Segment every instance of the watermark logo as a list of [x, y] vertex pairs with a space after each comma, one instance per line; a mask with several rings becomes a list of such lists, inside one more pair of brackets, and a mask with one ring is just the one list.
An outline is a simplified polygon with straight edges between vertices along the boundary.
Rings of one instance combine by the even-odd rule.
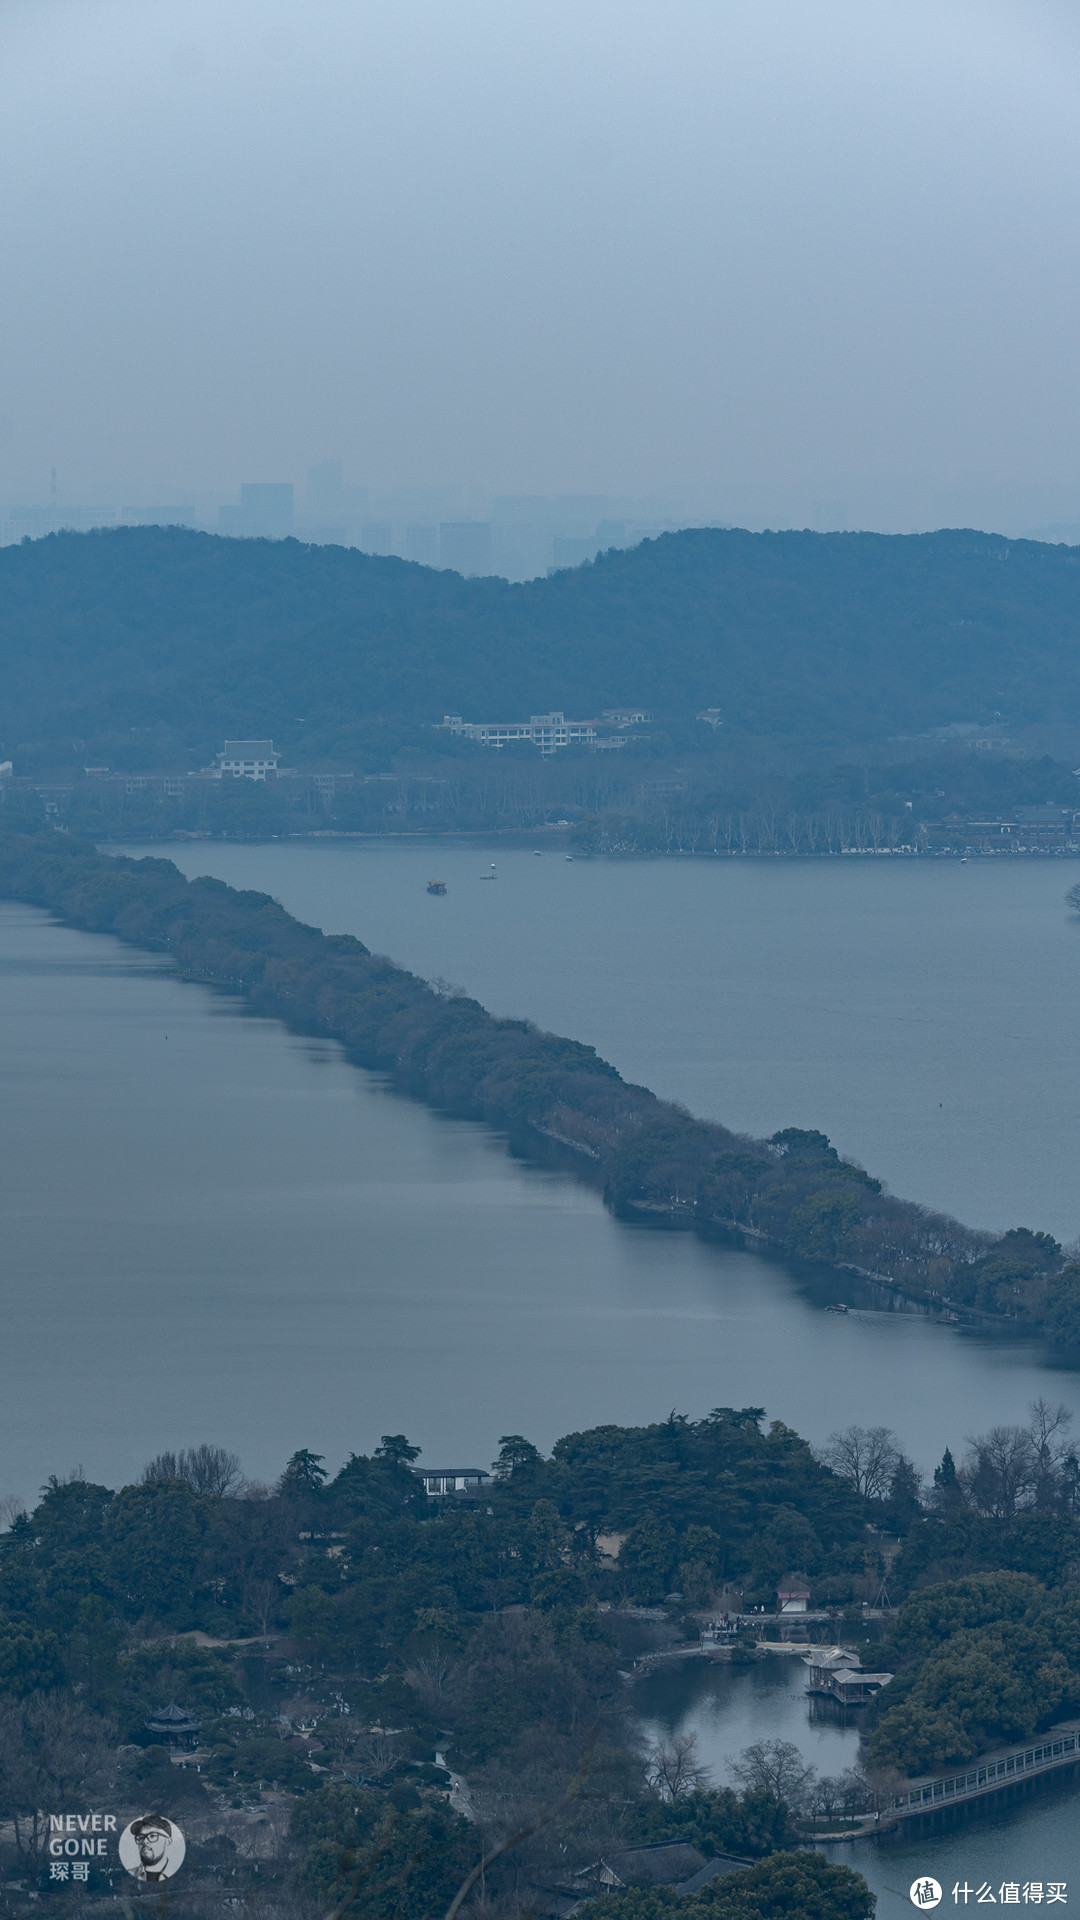
[[107, 1855], [108, 1847], [107, 1835], [116, 1835], [117, 1821], [115, 1816], [94, 1812], [85, 1814], [49, 1815], [48, 1854], [55, 1861], [67, 1856], [82, 1859], [100, 1859]]
[[921, 1876], [912, 1883], [909, 1893], [910, 1902], [919, 1910], [929, 1911], [937, 1907], [942, 1897], [942, 1887], [933, 1877]]
[[181, 1867], [186, 1851], [184, 1835], [178, 1826], [163, 1816], [154, 1814], [141, 1817], [127, 1825], [119, 1836], [118, 1849], [121, 1863], [132, 1876], [143, 1882], [158, 1883], [170, 1878]]

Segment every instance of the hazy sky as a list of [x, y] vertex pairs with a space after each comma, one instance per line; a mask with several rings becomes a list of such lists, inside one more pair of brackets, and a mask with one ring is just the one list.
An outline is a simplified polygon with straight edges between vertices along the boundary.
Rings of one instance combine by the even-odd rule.
[[309, 462], [335, 456], [371, 487], [450, 482], [481, 492], [660, 493], [725, 517], [900, 527], [965, 520], [1016, 528], [1080, 516], [1080, 24], [1075, 6], [1041, 0], [369, 0], [0, 0], [0, 499], [44, 497], [55, 464], [62, 498], [171, 500], [193, 492], [231, 498], [240, 479], [301, 479]]

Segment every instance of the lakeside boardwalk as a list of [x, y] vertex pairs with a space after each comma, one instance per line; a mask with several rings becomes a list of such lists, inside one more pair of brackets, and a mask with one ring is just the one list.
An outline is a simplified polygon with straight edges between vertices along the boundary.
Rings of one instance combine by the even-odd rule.
[[1026, 1781], [1075, 1768], [1080, 1760], [1080, 1720], [1072, 1720], [1053, 1727], [1032, 1741], [996, 1750], [963, 1767], [908, 1782], [884, 1815], [882, 1823], [892, 1824], [939, 1813], [950, 1807], [966, 1805], [979, 1801]]

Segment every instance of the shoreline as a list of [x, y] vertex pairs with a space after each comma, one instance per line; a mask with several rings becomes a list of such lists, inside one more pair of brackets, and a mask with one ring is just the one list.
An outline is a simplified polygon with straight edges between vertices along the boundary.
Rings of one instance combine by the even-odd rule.
[[[671, 860], [788, 862], [801, 865], [860, 860], [988, 862], [1009, 861], [1080, 861], [1079, 842], [1059, 847], [1021, 847], [995, 848], [967, 845], [927, 848], [910, 847], [846, 848], [808, 853], [788, 849], [608, 848], [574, 845], [573, 858], [580, 861], [595, 859], [627, 861]], [[536, 827], [489, 827], [393, 829], [382, 831], [331, 828], [276, 835], [172, 831], [157, 836], [146, 830], [103, 837], [95, 832], [94, 842], [98, 847], [138, 845], [170, 846], [205, 842], [242, 845], [324, 844], [329, 841], [380, 843], [384, 841], [431, 844], [454, 841], [539, 843], [554, 846], [571, 844], [572, 826], [541, 825]]]
[[[823, 1134], [790, 1128], [762, 1141], [699, 1118], [624, 1079], [589, 1046], [537, 1030], [528, 1020], [496, 1019], [473, 999], [440, 989], [372, 953], [350, 935], [329, 935], [297, 921], [267, 895], [205, 878], [188, 881], [168, 858], [106, 853], [63, 832], [6, 831], [0, 831], [0, 894], [46, 908], [67, 924], [113, 935], [145, 949], [171, 952], [181, 977], [244, 996], [253, 1009], [297, 1030], [335, 1039], [356, 1064], [392, 1075], [395, 1084], [434, 1109], [488, 1123], [503, 1133], [510, 1151], [557, 1162], [603, 1192], [605, 1206], [626, 1221], [736, 1242], [839, 1283], [877, 1288], [933, 1318], [1014, 1338], [1046, 1340], [1057, 1324], [1059, 1364], [1077, 1365], [1070, 1318], [1080, 1272], [1051, 1239], [984, 1234], [888, 1193], [856, 1163], [842, 1159]], [[976, 1294], [1006, 1268], [1025, 1295], [1017, 1312], [998, 1311]]]

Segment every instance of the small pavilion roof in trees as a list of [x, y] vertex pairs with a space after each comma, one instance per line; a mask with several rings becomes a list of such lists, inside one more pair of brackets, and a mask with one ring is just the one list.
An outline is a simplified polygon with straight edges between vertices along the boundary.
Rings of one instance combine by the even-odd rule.
[[202, 1725], [201, 1721], [173, 1700], [144, 1724], [146, 1731], [169, 1746], [184, 1747], [193, 1747], [197, 1745]]

